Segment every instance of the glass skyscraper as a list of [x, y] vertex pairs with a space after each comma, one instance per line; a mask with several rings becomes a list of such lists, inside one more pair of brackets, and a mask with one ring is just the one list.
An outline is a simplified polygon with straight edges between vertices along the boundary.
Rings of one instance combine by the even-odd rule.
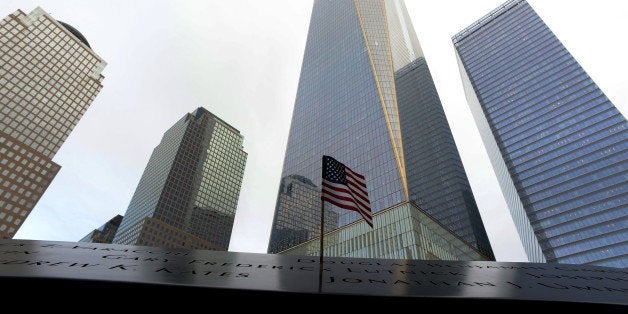
[[85, 37], [72, 26], [54, 19], [39, 7], [27, 14], [19, 10], [0, 21], [0, 238], [12, 238], [21, 226], [56, 175], [61, 167], [52, 160], [55, 155], [102, 88], [102, 71], [107, 63], [93, 51]]
[[97, 243], [112, 243], [114, 237], [123, 218], [121, 215], [117, 215], [111, 219], [101, 226], [99, 228], [95, 229], [79, 240], [78, 242]]
[[332, 156], [366, 177], [376, 227], [372, 231], [356, 212], [341, 210], [326, 203], [325, 240], [325, 255], [390, 258], [435, 259], [493, 259], [492, 251], [433, 81], [403, 2], [397, 0], [375, 1], [315, 1], [313, 9], [292, 120], [268, 251], [270, 253], [319, 254], [316, 238], [320, 236], [320, 189], [322, 155]]
[[525, 0], [513, 0], [504, 4], [453, 37], [453, 41], [467, 98], [523, 244], [531, 261], [598, 265], [628, 268], [628, 135], [626, 120], [571, 55]]
[[243, 138], [239, 131], [205, 109], [200, 107], [193, 112], [185, 115], [165, 133], [160, 143], [154, 150], [151, 156], [113, 241], [119, 244], [155, 246], [165, 248], [177, 248], [227, 250], [229, 244], [247, 156], [242, 147]]

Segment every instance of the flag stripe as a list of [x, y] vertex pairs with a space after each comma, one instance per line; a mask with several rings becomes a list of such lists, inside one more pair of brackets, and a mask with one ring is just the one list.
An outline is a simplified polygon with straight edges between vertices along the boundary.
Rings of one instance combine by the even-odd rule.
[[[363, 211], [367, 212], [371, 212], [365, 208], [369, 207], [368, 206], [362, 203], [355, 199], [356, 198], [352, 195], [350, 190], [340, 188], [331, 186], [328, 186], [328, 188], [325, 192], [342, 198], [347, 201], [355, 202], [357, 203], [356, 205], [360, 207]], [[330, 183], [325, 182], [322, 184], [326, 184], [328, 185]], [[333, 191], [329, 190], [333, 188]]]
[[358, 188], [349, 182], [349, 183], [347, 186], [348, 188], [358, 194], [362, 200], [368, 203], [370, 203], [368, 200], [368, 195], [365, 191]]
[[345, 166], [345, 169], [349, 171], [349, 173], [355, 176], [365, 183], [365, 177], [362, 175], [358, 173], [353, 171], [353, 170], [348, 167]]
[[362, 194], [356, 193], [357, 192], [350, 188], [349, 187], [349, 192], [351, 192], [351, 197], [352, 195], [356, 202], [361, 203], [359, 204], [363, 206], [361, 207], [369, 207], [369, 212], [370, 210], [371, 204], [369, 201], [368, 197], [364, 197]]
[[361, 184], [359, 184], [361, 183], [354, 180], [354, 179], [348, 176], [347, 179], [347, 184], [350, 184], [363, 191], [364, 191], [365, 194], [367, 194], [366, 189], [366, 187]]
[[362, 178], [355, 176], [355, 173], [350, 170], [351, 169], [346, 168], [347, 172], [347, 179], [353, 179], [354, 182], [359, 185], [366, 189], [366, 183], [364, 178], [362, 176]]
[[[355, 195], [355, 193], [349, 188], [341, 184], [335, 184], [331, 182], [323, 181], [323, 185], [327, 185], [326, 187], [333, 190], [343, 192], [345, 193], [355, 201], [359, 203], [363, 208], [367, 208], [371, 206], [370, 205], [368, 199], [363, 199], [363, 197], [359, 195]], [[370, 212], [370, 207], [369, 210], [365, 210]]]
[[365, 219], [370, 221], [372, 220], [372, 216], [364, 212], [352, 202], [343, 200], [325, 193], [323, 197], [324, 198], [328, 200], [333, 200], [335, 205], [340, 206], [344, 208], [353, 210], [361, 214]]
[[355, 202], [357, 207], [365, 213], [371, 216], [370, 209], [369, 205], [363, 203], [354, 196], [350, 189], [347, 189], [344, 185], [331, 183], [323, 179], [323, 186], [328, 188], [322, 192], [327, 193], [346, 201]]
[[369, 226], [373, 227], [373, 220], [365, 176], [358, 173], [347, 167], [333, 158], [328, 156], [323, 156], [323, 163], [322, 194], [321, 199], [341, 208], [358, 212], [363, 218]]
[[323, 180], [323, 186], [336, 191], [345, 193], [351, 200], [356, 202], [358, 206], [360, 206], [363, 211], [370, 213], [370, 204], [368, 200], [369, 199], [363, 200], [352, 191], [351, 188], [347, 188], [346, 186], [341, 184], [337, 184]]
[[339, 200], [339, 199], [332, 197], [327, 194], [323, 195], [323, 200], [333, 204], [341, 208], [347, 209], [355, 212], [359, 213], [366, 222], [372, 227], [373, 225], [373, 219], [370, 215], [366, 214], [357, 207], [353, 203]]
[[358, 207], [353, 202], [341, 199], [332, 195], [325, 193], [324, 192], [323, 197], [323, 198], [327, 200], [333, 200], [335, 205], [340, 206], [344, 208], [353, 210], [360, 213], [364, 218], [368, 220], [372, 220], [372, 216], [371, 216], [367, 213], [365, 213]]
[[368, 225], [372, 227], [374, 226], [370, 217], [366, 216], [354, 206], [348, 205], [347, 204], [338, 202], [333, 199], [328, 198], [323, 196], [323, 200], [328, 202], [341, 208], [354, 211], [360, 213], [363, 218]]

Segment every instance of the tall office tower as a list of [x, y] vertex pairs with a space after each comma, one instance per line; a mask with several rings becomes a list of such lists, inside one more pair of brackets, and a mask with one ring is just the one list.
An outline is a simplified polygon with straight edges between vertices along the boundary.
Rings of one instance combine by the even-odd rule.
[[117, 215], [111, 219], [97, 229], [95, 229], [82, 238], [77, 242], [100, 243], [112, 243], [114, 237], [118, 229], [123, 218], [121, 215]]
[[345, 163], [355, 171], [365, 175], [374, 216], [374, 230], [359, 218], [359, 214], [326, 204], [325, 256], [430, 259], [493, 259], [493, 255], [469, 184], [430, 73], [403, 2], [398, 0], [374, 1], [315, 1], [307, 41], [284, 163], [281, 183], [269, 245], [268, 253], [305, 254], [319, 254], [317, 239], [320, 235], [320, 189], [322, 155], [329, 155]]
[[86, 39], [74, 28], [67, 24], [55, 20], [40, 8], [36, 8], [28, 15], [19, 10], [0, 21], [0, 238], [12, 238], [56, 175], [60, 168], [52, 159], [101, 89], [103, 77], [101, 73], [106, 64], [90, 47]]
[[133, 245], [146, 245], [167, 248], [178, 248], [227, 250], [229, 243], [247, 155], [242, 146], [243, 138], [240, 132], [202, 107], [184, 116], [165, 133], [159, 145], [154, 149], [115, 237], [113, 243]]
[[530, 6], [523, 0], [509, 1], [453, 37], [460, 70], [467, 98], [522, 242], [531, 261], [600, 265], [628, 268], [628, 136], [626, 120], [603, 93]]

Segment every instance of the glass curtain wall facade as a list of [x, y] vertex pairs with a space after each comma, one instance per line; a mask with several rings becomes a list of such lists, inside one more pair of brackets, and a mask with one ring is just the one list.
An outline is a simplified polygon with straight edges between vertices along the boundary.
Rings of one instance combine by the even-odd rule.
[[628, 137], [626, 120], [577, 62], [526, 1], [514, 0], [504, 4], [455, 36], [453, 40], [467, 98], [523, 243], [531, 261], [540, 261], [622, 267], [628, 267]]
[[117, 215], [111, 219], [107, 222], [98, 228], [94, 230], [79, 240], [78, 242], [97, 243], [112, 243], [114, 237], [123, 218], [121, 215]]
[[61, 167], [52, 160], [59, 149], [102, 88], [103, 77], [101, 73], [106, 65], [105, 61], [94, 52], [83, 35], [70, 25], [57, 21], [39, 7], [27, 14], [19, 10], [0, 21], [0, 238], [12, 238], [33, 209]]
[[[366, 177], [376, 228], [364, 241], [379, 241], [380, 212], [388, 209], [420, 211], [425, 217], [476, 252], [479, 259], [492, 259], [493, 255], [450, 130], [428, 68], [403, 2], [395, 0], [377, 1], [347, 1], [315, 1], [313, 9], [290, 131], [268, 251], [272, 253], [290, 253], [292, 247], [320, 236], [320, 189], [322, 155], [332, 156]], [[379, 250], [354, 250], [334, 251], [338, 256], [414, 258], [431, 258], [411, 248], [417, 243], [401, 237], [401, 248], [394, 254]], [[359, 214], [326, 204], [325, 230], [338, 232], [362, 223]], [[363, 234], [357, 232], [341, 241], [354, 241]], [[404, 231], [392, 226], [388, 231], [400, 235]], [[418, 230], [419, 225], [407, 230]], [[455, 259], [453, 254], [446, 257]], [[294, 192], [298, 185], [299, 193]]]
[[[325, 256], [377, 256], [381, 258], [397, 259], [410, 256], [414, 259], [429, 260], [485, 260], [485, 256], [438, 223], [434, 218], [429, 216], [412, 202], [405, 202], [379, 212], [374, 217], [374, 230], [364, 223], [355, 222], [332, 231], [325, 234]], [[281, 252], [283, 254], [306, 255], [318, 255], [320, 243], [318, 238], [314, 238]]]
[[243, 138], [239, 131], [200, 106], [192, 114], [187, 114], [165, 133], [159, 145], [154, 149], [115, 237], [113, 243], [133, 245], [144, 245], [175, 249], [177, 248], [227, 250], [229, 243], [247, 156], [242, 147]]

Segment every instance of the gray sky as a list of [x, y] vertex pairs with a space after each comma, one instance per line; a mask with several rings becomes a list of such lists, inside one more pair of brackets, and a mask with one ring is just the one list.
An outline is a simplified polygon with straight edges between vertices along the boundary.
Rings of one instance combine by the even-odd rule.
[[[124, 214], [153, 148], [158, 144], [164, 132], [182, 116], [201, 105], [241, 131], [248, 158], [230, 247], [232, 251], [265, 252], [267, 246], [312, 5], [311, 1], [266, 1], [66, 0], [1, 0], [0, 15], [4, 17], [19, 8], [28, 13], [38, 5], [56, 18], [74, 26], [86, 37], [94, 51], [106, 60], [104, 87], [54, 159], [62, 168], [15, 238], [75, 241], [117, 214]], [[497, 258], [503, 261], [520, 261], [524, 255], [465, 99], [450, 37], [505, 1], [498, 0], [450, 0], [428, 1], [406, 0], [406, 4], [445, 109]], [[532, 6], [624, 115], [628, 113], [628, 88], [625, 32], [628, 28], [628, 2], [621, 0], [528, 0]]]

